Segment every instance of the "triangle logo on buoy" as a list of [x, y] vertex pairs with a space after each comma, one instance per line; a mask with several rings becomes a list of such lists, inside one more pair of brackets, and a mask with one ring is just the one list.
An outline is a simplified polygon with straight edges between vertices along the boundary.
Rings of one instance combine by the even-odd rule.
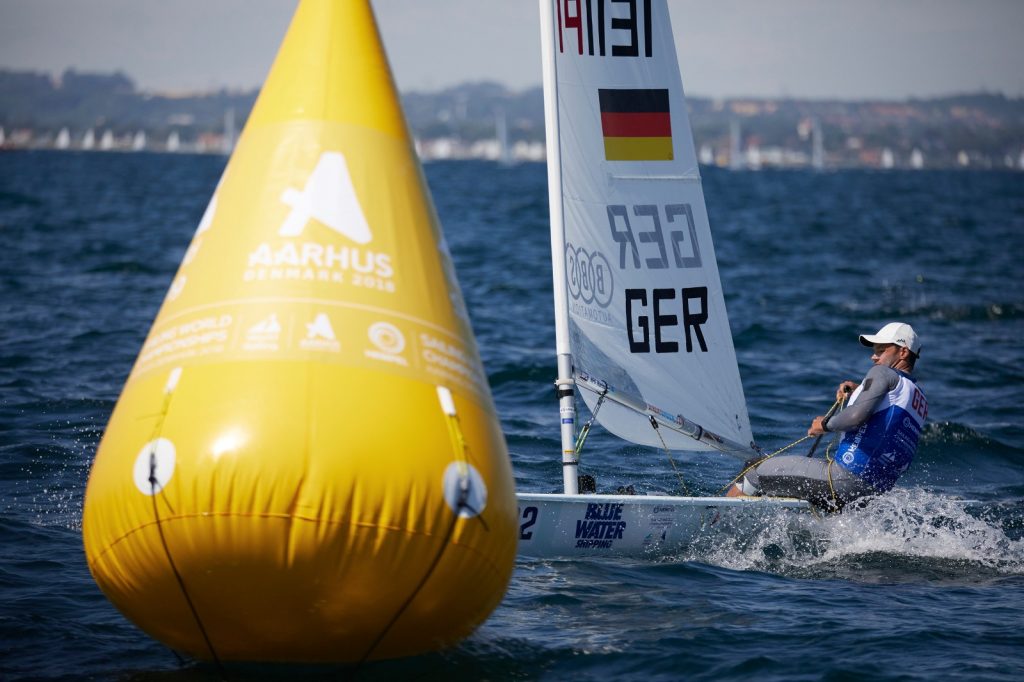
[[301, 235], [310, 219], [315, 219], [327, 227], [360, 244], [366, 244], [373, 238], [361, 206], [358, 200], [344, 156], [338, 152], [323, 152], [302, 190], [290, 187], [283, 192], [281, 201], [292, 208], [277, 233], [284, 237], [296, 237]]
[[341, 347], [340, 341], [338, 341], [328, 315], [320, 312], [313, 321], [306, 324], [306, 337], [299, 342], [299, 347], [306, 351], [339, 352]]
[[336, 338], [333, 328], [327, 315], [323, 313], [319, 313], [312, 323], [306, 323], [308, 340], [335, 340]]

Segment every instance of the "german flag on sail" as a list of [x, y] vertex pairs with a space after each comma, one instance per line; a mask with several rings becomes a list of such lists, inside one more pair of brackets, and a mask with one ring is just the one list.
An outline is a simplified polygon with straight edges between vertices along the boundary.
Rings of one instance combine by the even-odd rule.
[[652, 160], [673, 160], [673, 151], [668, 89], [599, 89], [599, 100], [606, 159], [639, 161]]

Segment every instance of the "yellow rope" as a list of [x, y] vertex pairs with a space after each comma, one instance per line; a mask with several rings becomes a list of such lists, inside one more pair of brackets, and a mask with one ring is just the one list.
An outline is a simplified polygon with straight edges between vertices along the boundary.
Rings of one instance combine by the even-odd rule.
[[805, 436], [773, 452], [755, 460], [743, 469], [720, 490], [719, 493], [725, 492], [727, 490], [747, 473], [758, 466], [765, 461], [788, 450], [811, 437], [812, 436]]
[[[833, 502], [838, 509], [839, 503], [838, 496], [834, 487], [832, 475], [832, 465], [834, 461], [834, 448], [838, 445], [840, 433], [838, 431], [826, 447], [825, 458], [827, 462], [827, 478]], [[840, 402], [840, 409], [845, 406], [846, 396], [844, 395]]]
[[833, 484], [832, 475], [832, 464], [834, 460], [828, 458], [826, 467], [827, 469], [827, 478], [834, 505], [835, 504], [838, 508], [838, 497]]
[[832, 471], [832, 465], [834, 461], [834, 449], [839, 441], [840, 432], [839, 434], [838, 431], [826, 448], [825, 457], [827, 464], [828, 483], [834, 504], [838, 507], [839, 503], [838, 496], [833, 484]]
[[[765, 461], [788, 450], [812, 437], [809, 434], [773, 452], [755, 460], [742, 470], [721, 489], [719, 490], [719, 494], [727, 490], [747, 473], [758, 466]], [[834, 402], [828, 411], [830, 413], [845, 403], [846, 398], [844, 397]], [[829, 466], [829, 483], [831, 488], [831, 469]], [[829, 450], [831, 443], [826, 450], [826, 458], [829, 458]], [[833, 488], [833, 496], [835, 499], [835, 493]]]

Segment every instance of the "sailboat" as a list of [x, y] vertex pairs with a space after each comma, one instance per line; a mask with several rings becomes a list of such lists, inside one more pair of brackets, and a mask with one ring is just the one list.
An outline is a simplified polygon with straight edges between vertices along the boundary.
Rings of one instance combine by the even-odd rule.
[[495, 119], [496, 135], [498, 143], [498, 162], [504, 166], [508, 166], [512, 164], [512, 157], [509, 142], [507, 120], [507, 116], [504, 108], [498, 108], [495, 113]]
[[738, 520], [776, 510], [809, 510], [808, 502], [792, 499], [600, 494], [579, 486], [576, 397], [582, 398], [598, 423], [623, 440], [664, 450], [716, 451], [743, 461], [760, 455], [753, 441], [721, 286], [665, 0], [623, 4], [540, 0], [550, 214], [563, 479], [562, 493], [519, 493], [519, 555], [536, 557], [582, 555], [646, 555], [674, 551], [723, 518]]
[[65, 150], [70, 147], [71, 137], [68, 128], [64, 127], [59, 132], [56, 138], [54, 145], [56, 149]]
[[820, 119], [815, 117], [812, 124], [812, 167], [816, 170], [822, 170], [824, 167], [824, 149], [823, 132]]

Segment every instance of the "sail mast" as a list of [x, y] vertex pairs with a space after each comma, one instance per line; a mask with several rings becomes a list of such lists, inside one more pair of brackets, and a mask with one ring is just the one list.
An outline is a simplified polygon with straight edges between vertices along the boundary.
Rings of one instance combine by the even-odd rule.
[[557, 365], [558, 375], [556, 382], [558, 389], [563, 472], [563, 485], [565, 494], [578, 494], [578, 460], [575, 450], [575, 432], [576, 414], [569, 339], [568, 300], [566, 288], [560, 138], [559, 130], [557, 80], [554, 50], [554, 35], [553, 5], [551, 0], [539, 0], [545, 116], [551, 248], [555, 319]]

